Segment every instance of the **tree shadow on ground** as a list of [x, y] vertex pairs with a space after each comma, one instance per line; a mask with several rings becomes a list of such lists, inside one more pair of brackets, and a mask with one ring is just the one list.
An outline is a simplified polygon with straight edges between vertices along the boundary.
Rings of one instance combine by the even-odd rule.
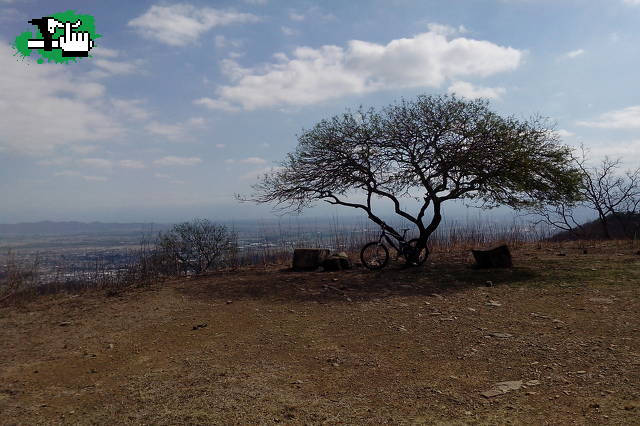
[[313, 301], [318, 302], [367, 300], [398, 296], [427, 295], [437, 294], [444, 295], [475, 287], [498, 286], [508, 284], [522, 284], [539, 276], [532, 268], [518, 267], [507, 269], [473, 269], [468, 264], [455, 262], [438, 263], [418, 267], [408, 268], [394, 265], [381, 271], [370, 271], [361, 267], [346, 271], [330, 272], [296, 272], [285, 269], [242, 271], [220, 275], [195, 278], [174, 288], [181, 294], [201, 300], [212, 299], [225, 300], [265, 300], [285, 302], [298, 302]]

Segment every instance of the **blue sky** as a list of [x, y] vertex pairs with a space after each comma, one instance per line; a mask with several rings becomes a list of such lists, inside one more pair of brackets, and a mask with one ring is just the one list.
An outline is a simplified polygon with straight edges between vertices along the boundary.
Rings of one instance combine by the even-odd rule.
[[[248, 193], [257, 176], [274, 165], [296, 146], [296, 134], [319, 120], [358, 106], [382, 106], [404, 97], [452, 92], [465, 97], [488, 96], [495, 111], [525, 118], [537, 113], [552, 118], [567, 145], [586, 144], [594, 159], [606, 155], [624, 158], [629, 167], [640, 164], [640, 91], [638, 81], [640, 65], [640, 0], [451, 0], [324, 1], [320, 2], [262, 0], [230, 1], [66, 1], [0, 0], [0, 222], [43, 220], [171, 221], [203, 216], [222, 219], [266, 216], [270, 209], [235, 202], [233, 193]], [[90, 57], [71, 64], [37, 64], [33, 57], [16, 57], [11, 45], [18, 34], [35, 29], [26, 21], [70, 9], [95, 16], [96, 30], [101, 34]]]

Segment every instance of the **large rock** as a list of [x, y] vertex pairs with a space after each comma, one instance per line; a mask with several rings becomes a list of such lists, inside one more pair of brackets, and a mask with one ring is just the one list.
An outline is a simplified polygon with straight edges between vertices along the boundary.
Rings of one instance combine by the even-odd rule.
[[337, 271], [345, 269], [351, 269], [352, 265], [350, 260], [348, 256], [345, 252], [341, 252], [333, 254], [325, 259], [322, 265], [326, 271]]
[[475, 267], [480, 268], [508, 268], [512, 267], [512, 258], [508, 246], [504, 245], [488, 250], [472, 250], [472, 252], [476, 262]]
[[321, 266], [326, 258], [329, 256], [329, 250], [316, 248], [299, 248], [294, 250], [293, 263], [293, 269], [299, 271], [314, 270]]

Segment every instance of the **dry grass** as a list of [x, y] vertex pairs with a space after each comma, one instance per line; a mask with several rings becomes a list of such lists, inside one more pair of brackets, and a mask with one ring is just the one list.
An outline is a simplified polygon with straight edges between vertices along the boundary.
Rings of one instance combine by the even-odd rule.
[[[377, 274], [359, 269], [340, 273], [292, 273], [273, 268], [251, 268], [235, 273], [173, 281], [106, 297], [103, 292], [88, 292], [80, 296], [65, 294], [47, 296], [0, 309], [0, 384], [0, 424], [566, 424], [637, 424], [640, 407], [640, 346], [638, 338], [640, 259], [630, 242], [523, 246], [514, 251], [515, 269], [471, 271], [467, 252], [437, 252], [424, 268], [402, 269], [396, 266]], [[489, 399], [480, 395], [495, 383], [509, 380], [537, 380], [541, 383]], [[494, 337], [491, 333], [507, 333], [511, 337]]]

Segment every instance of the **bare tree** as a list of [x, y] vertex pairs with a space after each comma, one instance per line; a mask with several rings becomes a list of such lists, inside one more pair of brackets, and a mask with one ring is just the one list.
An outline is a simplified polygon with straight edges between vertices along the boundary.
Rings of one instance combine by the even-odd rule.
[[[263, 203], [274, 203], [286, 211], [300, 211], [319, 200], [364, 211], [371, 220], [395, 236], [400, 234], [374, 211], [373, 199], [385, 199], [393, 204], [395, 213], [415, 226], [419, 234], [418, 248], [422, 249], [442, 221], [442, 207], [445, 202], [456, 199], [471, 199], [479, 201], [484, 208], [504, 204], [517, 208], [536, 205], [550, 201], [574, 201], [581, 176], [571, 162], [571, 149], [560, 144], [558, 136], [544, 120], [539, 118], [523, 121], [510, 117], [503, 117], [491, 111], [484, 100], [470, 101], [446, 96], [420, 96], [414, 101], [402, 101], [378, 111], [373, 109], [350, 112], [322, 121], [300, 135], [297, 150], [289, 154], [281, 166], [267, 174], [254, 187], [254, 194], [243, 199]], [[416, 213], [401, 205], [402, 198], [416, 197], [419, 202]], [[360, 194], [364, 201], [354, 201], [353, 194]]]
[[174, 225], [168, 232], [159, 234], [157, 246], [161, 254], [161, 258], [170, 263], [169, 268], [176, 272], [190, 270], [197, 274], [204, 272], [216, 266], [232, 248], [234, 236], [225, 226], [215, 224], [206, 219], [195, 219], [190, 222], [186, 222]]
[[598, 164], [594, 166], [589, 166], [586, 152], [583, 146], [578, 156], [574, 156], [574, 162], [581, 173], [581, 182], [580, 186], [581, 198], [578, 202], [571, 204], [554, 203], [537, 207], [532, 212], [540, 217], [540, 222], [546, 223], [580, 237], [588, 236], [588, 231], [576, 216], [576, 211], [587, 209], [592, 210], [597, 216], [603, 235], [607, 239], [611, 238], [610, 220], [616, 220], [628, 236], [633, 231], [628, 228], [628, 221], [623, 219], [631, 215], [640, 214], [640, 167], [634, 170], [628, 170], [621, 174], [622, 160], [606, 157]]

